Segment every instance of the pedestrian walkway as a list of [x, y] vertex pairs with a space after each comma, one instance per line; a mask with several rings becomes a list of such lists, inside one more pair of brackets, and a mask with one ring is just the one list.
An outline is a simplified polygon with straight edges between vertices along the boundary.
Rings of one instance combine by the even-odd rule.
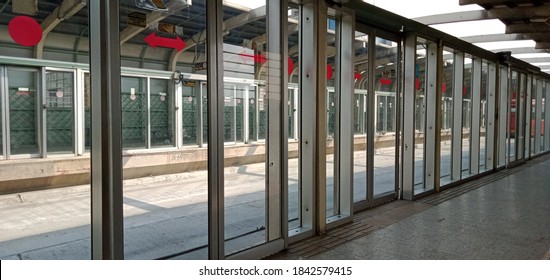
[[381, 259], [533, 259], [550, 259], [550, 184], [547, 179], [550, 168], [550, 158], [546, 156], [512, 169], [501, 171], [472, 182], [414, 202], [401, 201], [393, 202], [355, 214], [354, 223], [328, 231], [326, 235], [314, 237], [291, 245], [288, 251], [269, 257], [269, 259], [354, 259], [358, 260]]

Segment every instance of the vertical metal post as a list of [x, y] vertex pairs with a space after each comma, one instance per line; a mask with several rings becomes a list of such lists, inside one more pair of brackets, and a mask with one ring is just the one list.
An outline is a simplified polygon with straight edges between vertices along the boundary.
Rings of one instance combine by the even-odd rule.
[[443, 42], [439, 41], [437, 45], [436, 65], [437, 71], [436, 77], [435, 116], [435, 131], [434, 135], [435, 141], [434, 146], [435, 150], [434, 153], [433, 170], [434, 184], [434, 188], [438, 193], [440, 190], [441, 168], [441, 141], [442, 119], [442, 103], [443, 91], [442, 87], [443, 83]]
[[0, 107], [1, 111], [0, 118], [0, 128], [2, 131], [2, 136], [0, 140], [3, 144], [2, 147], [2, 155], [5, 159], [7, 156], [8, 145], [7, 140], [7, 117], [6, 119], [8, 109], [7, 104], [7, 100], [5, 97], [8, 91], [7, 78], [7, 72], [5, 67], [0, 67]]
[[543, 131], [544, 135], [544, 151], [549, 151], [550, 149], [550, 81], [546, 79], [545, 84], [546, 84], [545, 91], [545, 113], [544, 124], [545, 126]]
[[334, 161], [336, 169], [335, 184], [338, 179], [338, 184], [335, 185], [335, 190], [337, 186], [338, 196], [335, 197], [335, 208], [341, 216], [351, 216], [353, 203], [353, 159], [354, 155], [353, 150], [354, 141], [353, 124], [354, 94], [354, 65], [355, 19], [351, 12], [345, 11], [342, 14], [337, 25], [337, 44], [336, 90], [335, 92], [338, 102], [337, 126], [335, 148], [335, 156], [339, 159]]
[[526, 95], [524, 100], [525, 104], [525, 109], [524, 114], [525, 118], [524, 123], [525, 131], [524, 136], [524, 158], [526, 159], [530, 158], [531, 154], [531, 116], [532, 98], [531, 98], [534, 79], [533, 75], [528, 74], [527, 80], [526, 91]]
[[[327, 120], [327, 89], [326, 72], [327, 58], [326, 45], [327, 23], [327, 6], [325, 1], [315, 1], [316, 11], [315, 15], [316, 27], [313, 32], [316, 33], [316, 39], [313, 46], [318, 49], [316, 60], [317, 70], [317, 77], [315, 81], [316, 87], [316, 96], [317, 100], [316, 107], [316, 125], [317, 127], [315, 140], [317, 140], [315, 153], [317, 165], [315, 190], [316, 196], [316, 225], [315, 230], [317, 234], [323, 234], [326, 229], [326, 172]], [[307, 51], [311, 51], [310, 47]]]
[[267, 205], [267, 241], [271, 241], [282, 237], [282, 224], [288, 225], [287, 215], [283, 220], [283, 209], [282, 205], [283, 193], [287, 188], [282, 186], [288, 184], [288, 178], [283, 176], [282, 170], [288, 170], [287, 162], [283, 160], [288, 155], [282, 147], [288, 136], [288, 130], [285, 111], [287, 107], [288, 94], [287, 93], [287, 73], [286, 69], [287, 62], [286, 55], [288, 43], [286, 34], [288, 17], [287, 13], [288, 7], [286, 0], [280, 0], [276, 1], [266, 1], [267, 9], [267, 34], [268, 38], [267, 43], [267, 105], [268, 109], [267, 134], [266, 139], [267, 143], [267, 169], [267, 187], [266, 191]]
[[99, 0], [89, 2], [90, 50], [91, 100], [92, 141], [91, 152], [92, 172], [91, 187], [92, 207], [91, 211], [92, 225], [92, 259], [123, 259], [124, 255], [123, 229], [122, 154], [120, 86], [120, 52], [119, 29], [119, 0]]
[[[173, 127], [175, 145], [178, 149], [183, 147], [183, 143], [183, 93], [182, 95], [183, 89], [183, 83], [176, 84], [169, 80], [169, 89], [173, 86], [174, 102], [174, 129]], [[195, 99], [198, 105], [201, 99]]]
[[[412, 33], [408, 33], [405, 38], [404, 61], [404, 80], [403, 103], [403, 146], [402, 148], [403, 152], [401, 173], [402, 171], [402, 197], [406, 200], [412, 200], [414, 196], [414, 146], [415, 142], [414, 119], [415, 87], [415, 75], [416, 53], [416, 35]], [[372, 168], [368, 169], [369, 173], [367, 174], [372, 174]], [[368, 139], [373, 137], [369, 134]]]
[[495, 129], [496, 101], [496, 66], [492, 63], [488, 63], [487, 96], [487, 122], [485, 130], [486, 140], [486, 169], [490, 170], [494, 169], [495, 165], [495, 159], [497, 152], [495, 142], [495, 135], [496, 131]]
[[147, 134], [146, 143], [146, 149], [150, 149], [152, 145], [152, 140], [151, 119], [151, 79], [152, 78], [148, 77], [145, 79], [146, 85], [145, 87], [146, 91], [145, 90], [146, 98], [145, 96], [146, 104], [146, 136]]
[[250, 106], [249, 97], [249, 89], [250, 85], [246, 84], [244, 84], [242, 90], [243, 92], [241, 104], [242, 104], [243, 108], [242, 112], [243, 116], [242, 121], [242, 133], [243, 143], [248, 144], [253, 139], [249, 139], [249, 125], [251, 121], [255, 126], [256, 124], [254, 121], [249, 119]]
[[36, 98], [37, 106], [37, 123], [38, 129], [37, 136], [37, 140], [39, 144], [39, 153], [42, 158], [47, 158], [47, 109], [48, 107], [46, 95], [47, 90], [46, 83], [46, 72], [45, 67], [41, 67], [39, 72], [39, 76], [37, 80], [38, 84], [38, 89]]
[[[318, 181], [319, 176], [317, 172], [320, 168], [318, 165], [319, 158], [317, 154], [317, 145], [321, 142], [325, 142], [326, 136], [323, 135], [321, 140], [317, 138], [319, 128], [325, 125], [320, 119], [316, 117], [317, 109], [317, 103], [324, 102], [325, 98], [318, 99], [318, 85], [317, 80], [325, 80], [317, 78], [325, 74], [316, 70], [324, 66], [318, 64], [318, 56], [324, 55], [324, 41], [321, 45], [317, 30], [319, 21], [318, 16], [320, 8], [316, 1], [308, 0], [303, 3], [300, 12], [300, 57], [301, 61], [300, 65], [299, 94], [300, 100], [299, 104], [301, 116], [300, 121], [301, 134], [300, 137], [300, 168], [301, 208], [302, 226], [306, 229], [316, 229], [316, 223], [319, 219], [315, 218], [317, 211], [318, 211], [316, 201], [323, 199], [317, 197], [316, 189], [326, 187]], [[321, 95], [325, 95], [323, 87]], [[319, 106], [325, 106], [324, 103]]]
[[281, 66], [279, 70], [281, 75], [280, 84], [280, 88], [281, 100], [279, 104], [280, 108], [280, 113], [279, 117], [280, 121], [280, 158], [280, 179], [281, 183], [279, 199], [279, 204], [281, 208], [279, 209], [280, 215], [278, 222], [281, 225], [279, 230], [284, 240], [284, 247], [287, 248], [288, 244], [288, 231], [289, 227], [288, 218], [288, 197], [289, 193], [288, 180], [289, 165], [288, 160], [288, 147], [289, 131], [288, 127], [289, 105], [288, 82], [289, 77], [288, 72], [288, 37], [289, 33], [288, 28], [288, 0], [278, 0], [278, 6], [279, 15], [280, 20], [277, 22], [279, 33], [273, 35], [274, 39], [279, 41], [280, 48], [279, 53], [281, 57]]
[[540, 154], [541, 150], [541, 135], [542, 129], [541, 125], [542, 119], [542, 103], [543, 85], [543, 81], [540, 77], [538, 80], [537, 78], [536, 89], [536, 96], [535, 111], [536, 117], [535, 122], [534, 145], [535, 145], [534, 149], [534, 153], [536, 154]]
[[437, 57], [438, 45], [430, 41], [427, 46], [427, 56], [426, 87], [426, 92], [425, 96], [426, 100], [426, 117], [425, 122], [426, 124], [424, 136], [425, 145], [424, 156], [425, 157], [424, 164], [425, 165], [424, 172], [424, 186], [427, 191], [435, 188], [435, 164], [436, 160], [435, 156], [436, 142], [435, 140], [437, 131], [436, 130], [436, 121], [437, 110], [441, 110], [437, 106], [437, 99], [439, 99], [437, 87]]
[[462, 126], [462, 119], [463, 87], [464, 83], [463, 79], [464, 75], [464, 53], [456, 51], [454, 55], [454, 67], [453, 90], [453, 114], [452, 137], [452, 169], [451, 178], [453, 182], [461, 179], [462, 167], [462, 139], [463, 135]]
[[471, 102], [471, 116], [470, 143], [470, 174], [479, 174], [480, 141], [480, 130], [481, 90], [482, 68], [482, 59], [474, 57], [472, 60], [472, 79]]
[[225, 257], [224, 234], [224, 139], [223, 135], [224, 121], [224, 84], [223, 79], [224, 75], [223, 58], [223, 0], [207, 0], [206, 4], [207, 14], [207, 60], [208, 64], [207, 75], [208, 115], [208, 208], [208, 226], [209, 248], [209, 259], [222, 259]]
[[508, 68], [504, 66], [500, 66], [499, 70], [498, 81], [499, 88], [498, 89], [498, 101], [499, 103], [497, 112], [498, 120], [498, 162], [497, 167], [501, 167], [506, 166], [507, 136], [508, 105]]
[[367, 79], [368, 83], [367, 88], [367, 130], [367, 141], [366, 154], [367, 158], [366, 162], [367, 168], [367, 201], [372, 202], [374, 199], [374, 162], [375, 152], [374, 147], [376, 119], [376, 111], [378, 107], [376, 103], [375, 81], [376, 57], [376, 37], [374, 32], [372, 32], [373, 36], [372, 39], [369, 35], [368, 46], [368, 64]]
[[[207, 84], [203, 82], [198, 83], [195, 88], [196, 93], [195, 97], [197, 101], [198, 110], [196, 112], [196, 117], [199, 121], [195, 130], [197, 137], [198, 146], [202, 148], [204, 145], [204, 123], [208, 121], [203, 118], [205, 109], [203, 105], [203, 99], [209, 94], [206, 92], [204, 92], [204, 89], [207, 88]], [[183, 106], [181, 115], [183, 115]], [[186, 120], [182, 120], [182, 126], [184, 121]]]
[[74, 152], [76, 156], [82, 155], [84, 150], [84, 134], [85, 136], [84, 127], [84, 102], [83, 98], [84, 93], [83, 80], [82, 78], [83, 76], [81, 68], [73, 71], [74, 75], [73, 83], [74, 87], [73, 94], [73, 104], [74, 132], [74, 136], [73, 138], [75, 142], [74, 144], [75, 150]]

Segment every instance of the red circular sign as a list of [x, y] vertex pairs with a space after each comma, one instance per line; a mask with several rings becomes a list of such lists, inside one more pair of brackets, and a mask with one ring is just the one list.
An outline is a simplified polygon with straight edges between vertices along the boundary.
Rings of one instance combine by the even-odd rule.
[[42, 29], [40, 25], [37, 21], [32, 18], [25, 16], [15, 16], [10, 22], [8, 26], [8, 30], [10, 35], [15, 42], [21, 45], [26, 46], [34, 46], [39, 43], [42, 39]]

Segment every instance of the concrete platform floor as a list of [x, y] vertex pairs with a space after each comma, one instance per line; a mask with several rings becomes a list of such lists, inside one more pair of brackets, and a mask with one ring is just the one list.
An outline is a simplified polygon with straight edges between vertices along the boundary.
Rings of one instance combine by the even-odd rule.
[[[292, 244], [288, 250], [267, 258], [272, 259], [368, 260], [373, 259], [506, 259], [525, 260], [550, 259], [550, 186], [546, 177], [550, 168], [550, 156], [545, 156], [513, 169], [492, 174], [493, 180], [484, 178], [489, 184], [480, 184], [475, 181], [414, 202], [402, 201], [393, 202], [371, 209], [356, 214], [353, 223], [328, 231], [326, 235], [315, 237]], [[501, 173], [512, 173], [506, 177]]]

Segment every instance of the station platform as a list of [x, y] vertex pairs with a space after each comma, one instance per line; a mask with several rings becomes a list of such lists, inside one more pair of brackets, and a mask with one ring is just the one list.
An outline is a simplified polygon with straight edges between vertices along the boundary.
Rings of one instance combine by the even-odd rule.
[[329, 231], [323, 236], [318, 236], [292, 244], [288, 250], [268, 258], [274, 259], [364, 260], [411, 259], [427, 259], [432, 260], [455, 259], [478, 260], [482, 259], [499, 260], [550, 260], [550, 186], [546, 178], [550, 169], [550, 156], [543, 156], [511, 169], [503, 170], [482, 178], [416, 201], [397, 201], [357, 213], [353, 223]]

